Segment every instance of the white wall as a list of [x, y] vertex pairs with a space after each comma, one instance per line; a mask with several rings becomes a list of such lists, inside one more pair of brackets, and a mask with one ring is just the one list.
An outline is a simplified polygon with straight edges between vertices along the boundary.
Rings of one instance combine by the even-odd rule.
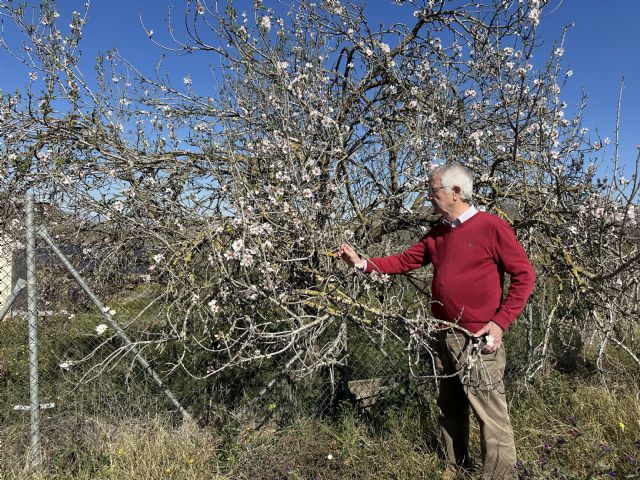
[[12, 251], [9, 245], [4, 244], [0, 238], [0, 306], [4, 304], [10, 295], [12, 288]]

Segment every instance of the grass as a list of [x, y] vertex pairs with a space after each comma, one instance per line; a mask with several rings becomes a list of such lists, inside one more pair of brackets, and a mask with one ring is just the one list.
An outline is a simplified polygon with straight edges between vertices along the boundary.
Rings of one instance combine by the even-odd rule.
[[[47, 471], [41, 478], [105, 479], [154, 478], [240, 480], [436, 479], [441, 478], [441, 463], [438, 452], [435, 404], [430, 397], [408, 403], [402, 408], [390, 408], [370, 417], [347, 408], [334, 418], [326, 419], [298, 417], [285, 425], [266, 425], [256, 431], [253, 422], [241, 417], [230, 418], [221, 428], [201, 428], [191, 425], [176, 425], [168, 419], [159, 418], [143, 420], [119, 416], [95, 417], [70, 416], [50, 423], [53, 427], [43, 432]], [[611, 478], [640, 478], [640, 408], [638, 384], [603, 385], [596, 382], [565, 375], [554, 374], [540, 379], [519, 394], [511, 406], [518, 450], [520, 478], [606, 479]], [[3, 433], [0, 478], [32, 478], [25, 469], [26, 459], [19, 451], [27, 430], [5, 429]], [[478, 456], [478, 429], [472, 428], [473, 455]]]
[[640, 393], [637, 381], [605, 386], [556, 374], [548, 376], [538, 382], [515, 407], [513, 418], [522, 465], [521, 478], [569, 478], [576, 479], [599, 478], [640, 478], [640, 403], [637, 398]]
[[[78, 378], [87, 371], [79, 368], [63, 373], [59, 363], [88, 354], [106, 337], [97, 337], [94, 326], [104, 321], [92, 310], [74, 315], [55, 315], [42, 321], [40, 365], [43, 401], [56, 401], [56, 409], [43, 412], [42, 431], [45, 470], [39, 477], [69, 479], [206, 478], [228, 480], [438, 479], [442, 476], [438, 442], [437, 415], [432, 390], [399, 388], [390, 393], [382, 407], [370, 412], [360, 412], [351, 407], [333, 409], [330, 417], [306, 416], [326, 382], [319, 376], [307, 386], [282, 382], [249, 412], [238, 404], [245, 394], [263, 386], [274, 376], [274, 365], [262, 364], [252, 370], [232, 371], [205, 384], [193, 382], [189, 377], [171, 376], [171, 387], [192, 411], [201, 413], [209, 407], [209, 414], [198, 418], [210, 426], [177, 425], [175, 417], [154, 416], [148, 413], [167, 411], [166, 399], [127, 357], [110, 367], [98, 380], [76, 388]], [[606, 385], [596, 373], [587, 353], [573, 374], [550, 373], [525, 386], [519, 383], [521, 375], [517, 367], [509, 377], [512, 420], [517, 439], [520, 478], [584, 479], [640, 478], [640, 383], [636, 365], [623, 356], [607, 355], [613, 372]], [[39, 478], [28, 471], [28, 412], [12, 412], [12, 405], [26, 402], [28, 351], [17, 338], [25, 337], [22, 319], [5, 319], [0, 338], [0, 479]], [[350, 367], [358, 374], [375, 375], [380, 363], [373, 346], [351, 334]], [[147, 305], [155, 293], [147, 287], [136, 289], [110, 303], [124, 325]], [[137, 320], [152, 329], [159, 321], [162, 309], [153, 307]], [[479, 429], [472, 423], [472, 455], [479, 464]], [[524, 337], [515, 329], [509, 339], [509, 345], [520, 346]], [[216, 406], [219, 398], [231, 399], [232, 412]], [[114, 348], [108, 344], [95, 355], [99, 360]], [[512, 347], [509, 358], [516, 360], [520, 351]], [[264, 411], [271, 413], [264, 423]], [[152, 358], [155, 352], [145, 351]]]

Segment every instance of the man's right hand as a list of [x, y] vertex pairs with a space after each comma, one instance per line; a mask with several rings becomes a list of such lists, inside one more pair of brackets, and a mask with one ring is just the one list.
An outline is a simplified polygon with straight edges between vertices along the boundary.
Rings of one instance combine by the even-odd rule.
[[346, 263], [351, 267], [353, 267], [361, 263], [361, 258], [348, 243], [342, 243], [338, 249], [338, 254], [342, 260]]

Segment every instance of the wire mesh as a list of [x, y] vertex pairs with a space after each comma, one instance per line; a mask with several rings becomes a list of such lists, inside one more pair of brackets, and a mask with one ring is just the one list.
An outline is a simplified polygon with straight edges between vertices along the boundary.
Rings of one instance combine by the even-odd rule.
[[[342, 339], [329, 361], [316, 370], [300, 370], [297, 357], [287, 352], [225, 368], [214, 375], [205, 375], [215, 360], [207, 350], [186, 356], [190, 341], [168, 332], [175, 323], [169, 320], [173, 307], [163, 284], [152, 281], [154, 248], [131, 232], [109, 230], [99, 218], [74, 217], [68, 213], [64, 215], [44, 203], [36, 205], [37, 226], [45, 228], [56, 245], [103, 304], [100, 312], [48, 244], [39, 236], [36, 249], [39, 334], [40, 422], [44, 459], [67, 457], [72, 464], [80, 449], [91, 449], [83, 433], [102, 420], [112, 422], [168, 416], [180, 421], [180, 413], [137, 359], [142, 355], [183, 406], [201, 424], [221, 425], [239, 418], [257, 428], [268, 422], [286, 422], [301, 416], [331, 416], [345, 406], [376, 417], [387, 408], [405, 405], [410, 401], [422, 401], [435, 393], [429, 352], [417, 349], [405, 324], [389, 322], [386, 336], [374, 335], [347, 318], [334, 320], [324, 335]], [[20, 439], [2, 447], [1, 465], [22, 463], [29, 448], [29, 360], [26, 293], [21, 291], [3, 321], [0, 338], [0, 377], [5, 388], [0, 391], [0, 426], [3, 438]], [[26, 276], [24, 211], [20, 202], [3, 217], [3, 234], [0, 244], [0, 306], [4, 305], [21, 278]], [[525, 333], [519, 332], [506, 376], [508, 380], [522, 376], [528, 361]], [[108, 318], [112, 318], [133, 343], [125, 342]], [[188, 358], [188, 369], [178, 360]], [[199, 378], [193, 372], [205, 373]]]
[[22, 452], [27, 451], [29, 444], [30, 407], [29, 384], [29, 354], [27, 332], [26, 292], [23, 288], [11, 304], [13, 293], [17, 291], [16, 287], [26, 278], [25, 251], [25, 223], [22, 205], [18, 202], [8, 201], [4, 204], [0, 235], [0, 302], [4, 315], [0, 321], [0, 376], [3, 386], [0, 390], [0, 422], [1, 438], [15, 438], [15, 432], [23, 432], [20, 443], [6, 442], [0, 449], [3, 457], [14, 450]]

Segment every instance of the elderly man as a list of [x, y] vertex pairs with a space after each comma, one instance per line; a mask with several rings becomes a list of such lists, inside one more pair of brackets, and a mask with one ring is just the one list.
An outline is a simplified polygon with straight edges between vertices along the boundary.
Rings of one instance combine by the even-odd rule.
[[[369, 272], [375, 271], [387, 274], [401, 274], [431, 263], [434, 269], [432, 285], [432, 314], [437, 319], [445, 321], [433, 337], [434, 364], [439, 378], [437, 402], [441, 413], [439, 420], [448, 472], [469, 468], [468, 445], [470, 410], [477, 417], [480, 427], [484, 478], [497, 479], [515, 478], [515, 446], [502, 379], [505, 365], [505, 353], [502, 344], [503, 333], [523, 309], [534, 286], [535, 274], [526, 254], [507, 222], [491, 214], [477, 210], [471, 203], [473, 179], [469, 171], [461, 165], [447, 164], [434, 169], [430, 176], [429, 197], [435, 211], [443, 217], [420, 241], [401, 254], [364, 260], [347, 243], [340, 245], [339, 254], [348, 265]], [[485, 338], [479, 360], [474, 362], [479, 337]], [[511, 278], [506, 296], [503, 290], [505, 272]]]

